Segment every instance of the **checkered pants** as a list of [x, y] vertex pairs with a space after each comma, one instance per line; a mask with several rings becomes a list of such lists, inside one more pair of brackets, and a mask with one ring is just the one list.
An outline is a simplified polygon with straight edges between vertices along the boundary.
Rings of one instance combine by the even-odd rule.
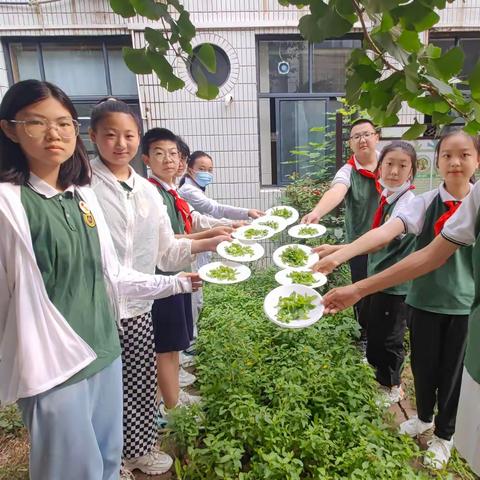
[[119, 332], [122, 351], [123, 373], [123, 428], [124, 438], [123, 457], [128, 458], [135, 458], [149, 453], [155, 444], [157, 437], [157, 430], [155, 422], [156, 408], [156, 368], [152, 318], [150, 312], [138, 316], [120, 320], [124, 332]]

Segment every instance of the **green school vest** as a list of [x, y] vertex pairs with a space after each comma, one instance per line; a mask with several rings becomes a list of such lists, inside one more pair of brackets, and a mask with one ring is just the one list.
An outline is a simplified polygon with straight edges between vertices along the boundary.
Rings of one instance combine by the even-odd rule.
[[62, 384], [69, 385], [90, 377], [112, 363], [121, 353], [118, 333], [105, 284], [97, 228], [86, 225], [79, 207], [80, 198], [68, 192], [47, 198], [27, 187], [21, 186], [21, 200], [29, 223], [35, 256], [50, 300], [77, 334], [95, 351], [98, 358]]
[[465, 361], [465, 366], [468, 372], [477, 383], [480, 383], [480, 237], [480, 211], [476, 218], [475, 231], [476, 241], [473, 247], [473, 260], [475, 288], [475, 296], [472, 307], [472, 312], [469, 321], [469, 328]]
[[359, 173], [352, 167], [350, 180], [351, 184], [345, 198], [345, 220], [346, 242], [351, 243], [371, 229], [371, 227], [380, 196], [376, 189], [374, 180], [364, 176]]
[[[414, 251], [416, 237], [412, 234], [407, 234], [401, 238], [394, 238], [385, 248], [373, 253], [369, 253], [368, 258], [368, 276], [371, 276], [384, 270], [397, 263]], [[394, 295], [407, 295], [410, 281], [402, 284], [385, 289], [383, 292]], [[391, 204], [385, 204], [381, 224], [382, 225], [388, 220], [393, 212], [397, 200]]]
[[[181, 235], [185, 234], [185, 225], [182, 217], [180, 212], [176, 210], [175, 205], [175, 200], [173, 196], [169, 193], [161, 186], [155, 185], [163, 200], [163, 201], [167, 208], [167, 212], [171, 222], [172, 228], [175, 234], [179, 234]], [[173, 275], [179, 272], [164, 272], [157, 269], [157, 273], [165, 275]], [[183, 269], [184, 272], [190, 269]]]
[[[460, 247], [443, 266], [427, 274], [412, 281], [406, 300], [407, 304], [418, 309], [435, 313], [451, 315], [466, 315], [470, 314], [474, 293], [473, 271], [472, 258], [473, 246]], [[430, 243], [435, 238], [434, 227], [436, 220], [448, 210], [438, 193], [426, 211], [424, 226], [416, 241], [415, 250], [420, 250]]]

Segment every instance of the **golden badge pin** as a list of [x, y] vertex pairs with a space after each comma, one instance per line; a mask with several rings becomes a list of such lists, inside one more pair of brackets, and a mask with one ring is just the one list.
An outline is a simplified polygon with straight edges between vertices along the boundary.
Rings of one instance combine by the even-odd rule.
[[86, 225], [92, 228], [96, 226], [96, 222], [94, 217], [87, 205], [84, 201], [80, 201], [78, 205], [79, 205], [79, 209], [81, 210], [83, 219]]

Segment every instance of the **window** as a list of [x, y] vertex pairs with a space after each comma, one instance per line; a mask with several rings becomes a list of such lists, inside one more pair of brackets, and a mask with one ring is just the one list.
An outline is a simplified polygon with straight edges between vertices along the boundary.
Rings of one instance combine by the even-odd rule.
[[[230, 62], [228, 56], [225, 51], [216, 45], [212, 45], [215, 53], [216, 61], [216, 71], [213, 73], [208, 71], [198, 59], [197, 57], [193, 57], [189, 67], [190, 74], [194, 81], [198, 84], [198, 79], [201, 75], [205, 76], [208, 82], [219, 87], [225, 84], [229, 77], [230, 76], [231, 68]], [[202, 45], [198, 45], [193, 50], [194, 54], [198, 52]]]
[[[471, 36], [467, 34], [458, 33], [450, 34], [432, 33], [430, 39], [431, 43], [441, 48], [443, 53], [458, 45], [463, 51], [465, 55], [464, 65], [459, 77], [460, 79], [465, 80], [472, 72], [474, 67], [480, 59], [480, 36]], [[465, 85], [459, 84], [458, 88], [465, 90], [468, 88]]]
[[[12, 83], [31, 78], [49, 81], [59, 86], [70, 96], [77, 110], [81, 124], [80, 135], [90, 155], [95, 155], [95, 149], [88, 136], [88, 129], [91, 110], [100, 99], [106, 96], [114, 96], [130, 104], [134, 111], [140, 116], [136, 78], [134, 73], [127, 69], [122, 57], [122, 45], [128, 45], [128, 40], [119, 36], [101, 40], [89, 38], [81, 39], [39, 39], [9, 41], [6, 45], [9, 56], [10, 79]], [[145, 173], [139, 154], [132, 164], [139, 173]]]
[[[335, 130], [334, 112], [340, 107], [337, 97], [344, 95], [345, 73], [346, 63], [352, 50], [361, 47], [361, 40], [357, 37], [327, 40], [321, 43], [312, 44], [295, 37], [258, 37], [257, 50], [259, 131], [260, 135], [261, 179], [263, 185], [287, 185], [293, 172], [301, 174], [308, 170], [309, 160], [307, 156], [290, 154], [292, 150], [310, 143], [322, 144], [326, 134], [332, 134]], [[331, 158], [334, 152], [325, 150], [325, 157]], [[328, 148], [335, 148], [330, 141]]]

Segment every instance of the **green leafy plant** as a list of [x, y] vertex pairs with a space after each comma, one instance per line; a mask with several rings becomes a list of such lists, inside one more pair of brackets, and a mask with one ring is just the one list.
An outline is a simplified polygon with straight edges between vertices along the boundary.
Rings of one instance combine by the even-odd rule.
[[0, 433], [15, 435], [17, 435], [21, 433], [24, 427], [20, 414], [16, 405], [9, 405], [11, 406], [0, 407]]
[[275, 230], [277, 230], [279, 227], [278, 223], [272, 220], [267, 220], [265, 221], [260, 221], [256, 223], [259, 225], [264, 225], [269, 227]]
[[316, 280], [312, 272], [306, 271], [291, 271], [287, 276], [291, 279], [293, 283], [307, 285], [311, 285], [316, 283]]
[[253, 248], [247, 245], [242, 245], [238, 243], [232, 243], [227, 247], [225, 248], [225, 252], [229, 254], [230, 255], [237, 257], [242, 256], [254, 256], [254, 252]]
[[284, 249], [280, 255], [282, 262], [287, 265], [293, 267], [300, 267], [306, 265], [309, 257], [305, 251], [299, 247], [295, 246], [289, 246]]
[[289, 219], [293, 214], [291, 211], [285, 208], [274, 208], [271, 213], [271, 215], [280, 217], [285, 219]]
[[319, 231], [315, 228], [310, 226], [303, 226], [305, 227], [301, 227], [298, 232], [300, 234], [298, 235], [309, 236], [313, 236], [317, 234], [318, 232]]
[[228, 281], [232, 281], [236, 280], [238, 273], [236, 269], [226, 265], [222, 265], [213, 269], [208, 272], [208, 276], [215, 279], [219, 280]]
[[287, 297], [280, 297], [277, 307], [277, 319], [285, 323], [289, 323], [295, 320], [303, 320], [308, 319], [308, 313], [316, 307], [312, 302], [315, 300], [315, 296], [304, 295], [294, 292]]
[[351, 313], [324, 317], [312, 327], [298, 331], [283, 330], [265, 319], [262, 306], [264, 297], [275, 285], [272, 269], [255, 274], [253, 281], [233, 285], [228, 289], [208, 285], [205, 291], [205, 306], [199, 322], [200, 335], [196, 344], [198, 382], [203, 401], [198, 434], [194, 437], [194, 427], [188, 420], [175, 426], [172, 433], [184, 453], [176, 467], [177, 477], [186, 480], [230, 480], [289, 479], [310, 480], [317, 479], [408, 480], [430, 478], [427, 472], [415, 470], [412, 465], [421, 452], [411, 439], [399, 436], [383, 419], [382, 410], [376, 405], [377, 389], [372, 370], [361, 362], [360, 355], [352, 345], [357, 325]]
[[245, 230], [244, 235], [246, 239], [259, 239], [266, 236], [269, 232], [265, 229], [250, 228]]

